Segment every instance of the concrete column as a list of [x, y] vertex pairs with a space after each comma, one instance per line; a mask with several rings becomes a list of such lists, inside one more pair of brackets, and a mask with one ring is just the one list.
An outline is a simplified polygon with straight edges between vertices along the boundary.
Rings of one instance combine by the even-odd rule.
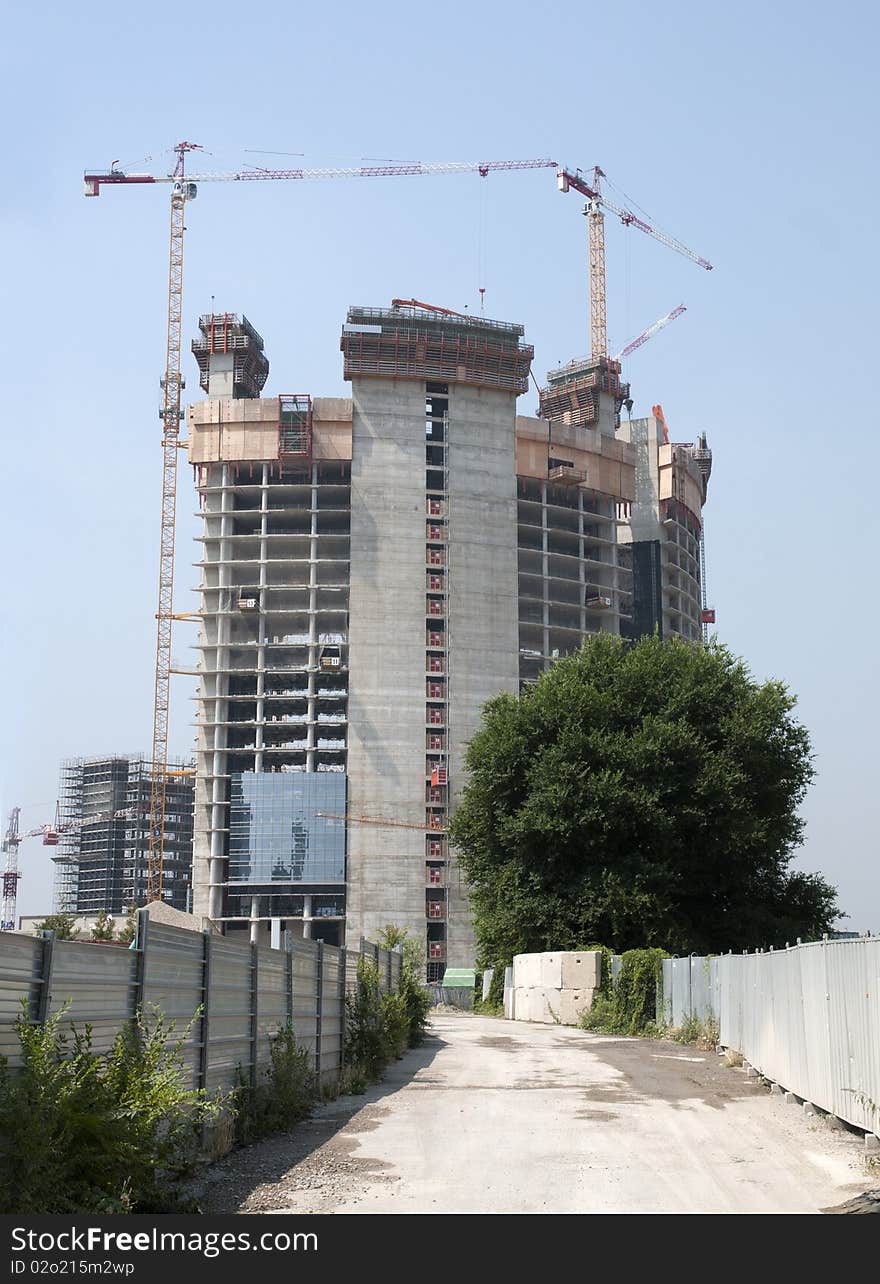
[[[541, 485], [542, 562], [542, 622], [543, 626], [542, 641], [542, 654], [545, 658], [550, 654], [549, 633], [549, 546], [547, 500], [547, 483], [542, 480]], [[547, 667], [548, 661], [543, 659], [543, 667]]]
[[226, 727], [219, 725], [228, 719], [228, 677], [223, 671], [228, 667], [229, 617], [221, 612], [228, 611], [232, 598], [230, 557], [232, 524], [230, 482], [227, 464], [221, 470], [219, 561], [219, 613], [217, 617], [217, 633], [215, 695], [211, 709], [213, 725], [212, 794], [210, 846], [210, 884], [207, 913], [210, 918], [219, 919], [223, 912], [223, 893], [221, 885], [225, 875], [226, 833], [229, 810], [226, 804], [227, 756], [226, 750], [228, 739]]
[[312, 939], [312, 895], [305, 894], [303, 900], [303, 939]]
[[585, 562], [586, 552], [584, 542], [584, 527], [583, 490], [578, 487], [578, 540], [579, 562], [579, 627], [582, 639], [586, 634], [586, 614], [585, 610], [586, 590], [586, 569]]
[[313, 461], [311, 476], [311, 502], [309, 557], [309, 636], [307, 704], [307, 735], [306, 772], [314, 772], [316, 768], [317, 712], [316, 698], [320, 651], [317, 624], [317, 602], [319, 539], [318, 532], [318, 465]]
[[267, 538], [268, 520], [268, 466], [264, 465], [262, 470], [260, 507], [261, 513], [259, 567], [259, 605], [257, 658], [256, 662], [255, 755], [254, 771], [260, 773], [263, 769], [263, 762], [265, 718], [265, 685], [267, 622], [266, 610], [267, 604], [267, 568], [268, 546]]

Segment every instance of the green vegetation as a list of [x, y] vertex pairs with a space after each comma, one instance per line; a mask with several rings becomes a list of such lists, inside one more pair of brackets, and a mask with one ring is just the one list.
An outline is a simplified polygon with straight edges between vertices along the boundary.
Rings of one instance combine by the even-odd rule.
[[582, 1015], [580, 1026], [587, 1030], [626, 1035], [655, 1035], [658, 1031], [656, 1016], [658, 986], [661, 978], [661, 962], [666, 953], [658, 949], [635, 949], [622, 954], [620, 971], [612, 982], [609, 967], [603, 966], [601, 989], [596, 995], [590, 1009]]
[[136, 933], [136, 926], [137, 906], [133, 901], [127, 908], [125, 923], [118, 933], [117, 938], [120, 942], [126, 945], [130, 945], [134, 940]]
[[379, 933], [378, 942], [381, 948], [391, 950], [402, 944], [403, 952], [401, 979], [397, 992], [400, 997], [406, 1016], [407, 1031], [405, 1047], [413, 1048], [422, 1045], [427, 1029], [427, 1020], [430, 1007], [430, 996], [421, 978], [425, 960], [425, 943], [420, 943], [408, 935], [407, 930], [389, 924]]
[[278, 1131], [287, 1130], [310, 1114], [316, 1098], [316, 1078], [311, 1057], [307, 1049], [297, 1046], [292, 1025], [288, 1023], [277, 1032], [270, 1042], [270, 1062], [254, 1087], [240, 1078], [238, 1086], [234, 1091], [232, 1105], [235, 1115], [235, 1137], [239, 1143], [244, 1144]]
[[407, 936], [406, 930], [388, 924], [379, 935], [380, 948], [391, 949], [403, 944], [401, 980], [396, 991], [382, 996], [378, 971], [375, 962], [364, 957], [359, 958], [356, 987], [346, 997], [346, 1025], [345, 1058], [350, 1091], [363, 1091], [368, 1083], [378, 1082], [384, 1068], [390, 1061], [401, 1057], [408, 1048], [420, 1046], [426, 1032], [430, 998], [420, 978], [423, 961], [423, 950]]
[[75, 927], [75, 916], [67, 914], [49, 915], [35, 925], [35, 932], [53, 931], [57, 940], [76, 940], [79, 934]]
[[814, 773], [807, 731], [792, 718], [795, 699], [781, 682], [755, 683], [743, 662], [718, 643], [703, 647], [648, 637], [633, 645], [602, 633], [556, 664], [518, 697], [504, 693], [490, 701], [466, 755], [469, 778], [450, 830], [470, 882], [481, 964], [501, 968], [519, 953], [583, 948], [583, 942], [600, 939], [619, 953], [644, 946], [681, 954], [784, 944], [788, 940], [817, 938], [836, 919], [836, 891], [819, 876], [788, 870], [804, 831], [798, 810]]
[[105, 909], [102, 909], [97, 916], [91, 932], [91, 940], [97, 942], [113, 941], [114, 937], [114, 920], [109, 915]]
[[[310, 1051], [298, 1046], [290, 1023], [279, 1030], [271, 1041], [269, 1063], [254, 1086], [240, 1077], [236, 1088], [213, 1099], [185, 1086], [188, 1074], [182, 1052], [190, 1027], [177, 1037], [173, 1025], [158, 1013], [132, 1022], [121, 1031], [108, 1053], [93, 1049], [91, 1027], [65, 1027], [66, 1007], [40, 1024], [32, 1022], [25, 1000], [16, 1027], [21, 1050], [21, 1067], [13, 1071], [0, 1057], [0, 1207], [6, 1213], [139, 1213], [198, 1211], [181, 1196], [176, 1182], [199, 1158], [205, 1124], [221, 1117], [240, 1144], [289, 1128], [307, 1116], [321, 1093]], [[417, 951], [405, 952], [399, 989], [382, 995], [376, 963], [361, 957], [355, 990], [346, 997], [346, 1061], [338, 1091], [361, 1091], [380, 1078], [385, 1065], [422, 1040], [430, 1001], [416, 969]]]
[[719, 1041], [720, 1031], [717, 1019], [713, 1016], [702, 1019], [693, 1014], [686, 1018], [680, 1027], [662, 1029], [662, 1036], [679, 1043], [695, 1046], [705, 1050], [715, 1050]]
[[84, 1212], [135, 1213], [187, 1210], [175, 1194], [172, 1182], [194, 1162], [202, 1123], [218, 1109], [202, 1093], [182, 1087], [184, 1073], [181, 1049], [186, 1034], [175, 1040], [173, 1026], [160, 1016], [131, 1023], [117, 1037], [109, 1053], [101, 1054], [93, 1050], [90, 1027], [67, 1034], [62, 1028], [63, 1009], [41, 1025], [30, 1022], [25, 1001], [17, 1025], [23, 1063], [20, 1071], [11, 1073], [4, 1058], [0, 1066], [0, 1205], [4, 1212], [22, 1214]]

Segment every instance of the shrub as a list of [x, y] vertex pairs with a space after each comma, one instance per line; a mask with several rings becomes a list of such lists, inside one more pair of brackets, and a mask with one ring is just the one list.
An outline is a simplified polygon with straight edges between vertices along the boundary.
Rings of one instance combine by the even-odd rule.
[[138, 1019], [119, 1034], [108, 1054], [94, 1052], [90, 1028], [62, 1030], [63, 1009], [41, 1025], [31, 1023], [25, 1002], [16, 1025], [22, 1054], [22, 1069], [12, 1074], [4, 1058], [0, 1064], [0, 1203], [4, 1212], [25, 1213], [103, 1212], [108, 1213], [179, 1211], [185, 1208], [170, 1182], [194, 1162], [202, 1123], [219, 1108], [198, 1091], [185, 1088], [181, 1047], [187, 1033], [172, 1042], [174, 1027], [160, 1016]]
[[49, 915], [35, 925], [34, 931], [38, 933], [45, 931], [53, 931], [57, 940], [73, 940], [79, 938], [79, 933], [75, 926], [76, 920], [74, 915], [61, 913], [56, 915]]
[[316, 1098], [316, 1076], [308, 1049], [297, 1046], [293, 1026], [289, 1022], [277, 1032], [270, 1042], [270, 1062], [256, 1086], [246, 1083], [239, 1070], [239, 1084], [234, 1093], [236, 1141], [245, 1143], [277, 1131], [286, 1130], [309, 1115]]
[[384, 1015], [377, 968], [375, 963], [362, 956], [358, 960], [356, 986], [346, 996], [346, 1017], [345, 1060], [352, 1068], [361, 1072], [368, 1082], [377, 1082], [387, 1061]]
[[401, 1058], [409, 1046], [410, 1020], [406, 997], [401, 988], [382, 997], [383, 1035], [386, 1061]]
[[657, 1033], [656, 1012], [657, 992], [662, 958], [666, 956], [664, 951], [657, 949], [641, 949], [626, 951], [622, 956], [621, 969], [614, 981], [610, 981], [610, 968], [603, 968], [603, 986], [595, 997], [591, 1007], [582, 1017], [580, 1023], [583, 1029], [623, 1035], [641, 1035]]
[[428, 1015], [431, 1005], [429, 992], [421, 982], [418, 975], [407, 968], [405, 964], [398, 991], [406, 1013], [407, 1036], [407, 1046], [411, 1048], [420, 1046], [424, 1039], [428, 1026]]
[[407, 1028], [407, 1041], [405, 1046], [416, 1047], [423, 1042], [428, 1023], [427, 1019], [431, 1004], [428, 991], [420, 979], [424, 962], [424, 946], [408, 935], [407, 930], [388, 923], [380, 932], [377, 939], [381, 948], [392, 949], [403, 946], [401, 978], [397, 993], [401, 996], [406, 1010]]

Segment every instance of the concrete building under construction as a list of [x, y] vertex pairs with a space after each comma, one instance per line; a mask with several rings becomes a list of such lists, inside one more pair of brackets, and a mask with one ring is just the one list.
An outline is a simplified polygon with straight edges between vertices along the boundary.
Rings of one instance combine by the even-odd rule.
[[[466, 890], [447, 840], [447, 823], [463, 784], [463, 755], [487, 699], [501, 691], [515, 692], [593, 632], [631, 635], [648, 616], [638, 600], [640, 545], [661, 534], [633, 523], [646, 474], [679, 466], [642, 434], [619, 424], [629, 393], [613, 360], [575, 363], [549, 376], [537, 417], [517, 415], [517, 399], [526, 392], [533, 353], [521, 326], [400, 303], [389, 308], [350, 308], [340, 341], [351, 399], [298, 393], [261, 398], [268, 371], [262, 339], [246, 319], [227, 314], [204, 316], [194, 348], [207, 398], [187, 409], [189, 448], [201, 503], [201, 617], [193, 875], [195, 912], [255, 937], [281, 926], [335, 943], [370, 936], [391, 922], [426, 943], [429, 979], [439, 979], [447, 965], [472, 965], [474, 946]], [[700, 583], [689, 562], [677, 585], [688, 606], [664, 613], [659, 627], [689, 638], [700, 609]], [[705, 486], [675, 493], [677, 524], [698, 530]], [[657, 571], [670, 584], [674, 555], [667, 549]], [[663, 532], [670, 505], [665, 498], [656, 515]]]

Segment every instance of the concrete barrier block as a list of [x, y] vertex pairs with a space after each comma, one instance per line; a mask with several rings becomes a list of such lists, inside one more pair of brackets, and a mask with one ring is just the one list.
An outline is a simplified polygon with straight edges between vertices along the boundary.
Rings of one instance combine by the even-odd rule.
[[541, 968], [540, 984], [546, 989], [559, 989], [563, 988], [562, 963], [563, 955], [559, 953], [544, 953], [539, 956]]
[[515, 956], [513, 961], [514, 977], [514, 989], [529, 988], [541, 985], [541, 956], [537, 954], [523, 954]]
[[563, 989], [560, 993], [559, 1006], [556, 1010], [561, 1022], [566, 1025], [576, 1026], [584, 1012], [588, 1011], [592, 1004], [596, 990], [591, 989]]
[[528, 1021], [531, 1019], [530, 1014], [530, 998], [531, 990], [523, 987], [516, 987], [513, 992], [514, 996], [513, 1001], [514, 1019], [520, 1021]]
[[503, 1005], [504, 1017], [509, 1020], [516, 1020], [515, 1007], [515, 990], [511, 987], [507, 987], [503, 993]]
[[530, 1020], [534, 1023], [550, 1024], [554, 1021], [551, 1014], [549, 1000], [554, 995], [554, 991], [541, 986], [531, 987], [529, 1004]]
[[583, 952], [565, 952], [557, 956], [561, 962], [561, 978], [560, 983], [563, 989], [598, 989], [601, 983], [601, 954], [597, 951], [585, 951]]

